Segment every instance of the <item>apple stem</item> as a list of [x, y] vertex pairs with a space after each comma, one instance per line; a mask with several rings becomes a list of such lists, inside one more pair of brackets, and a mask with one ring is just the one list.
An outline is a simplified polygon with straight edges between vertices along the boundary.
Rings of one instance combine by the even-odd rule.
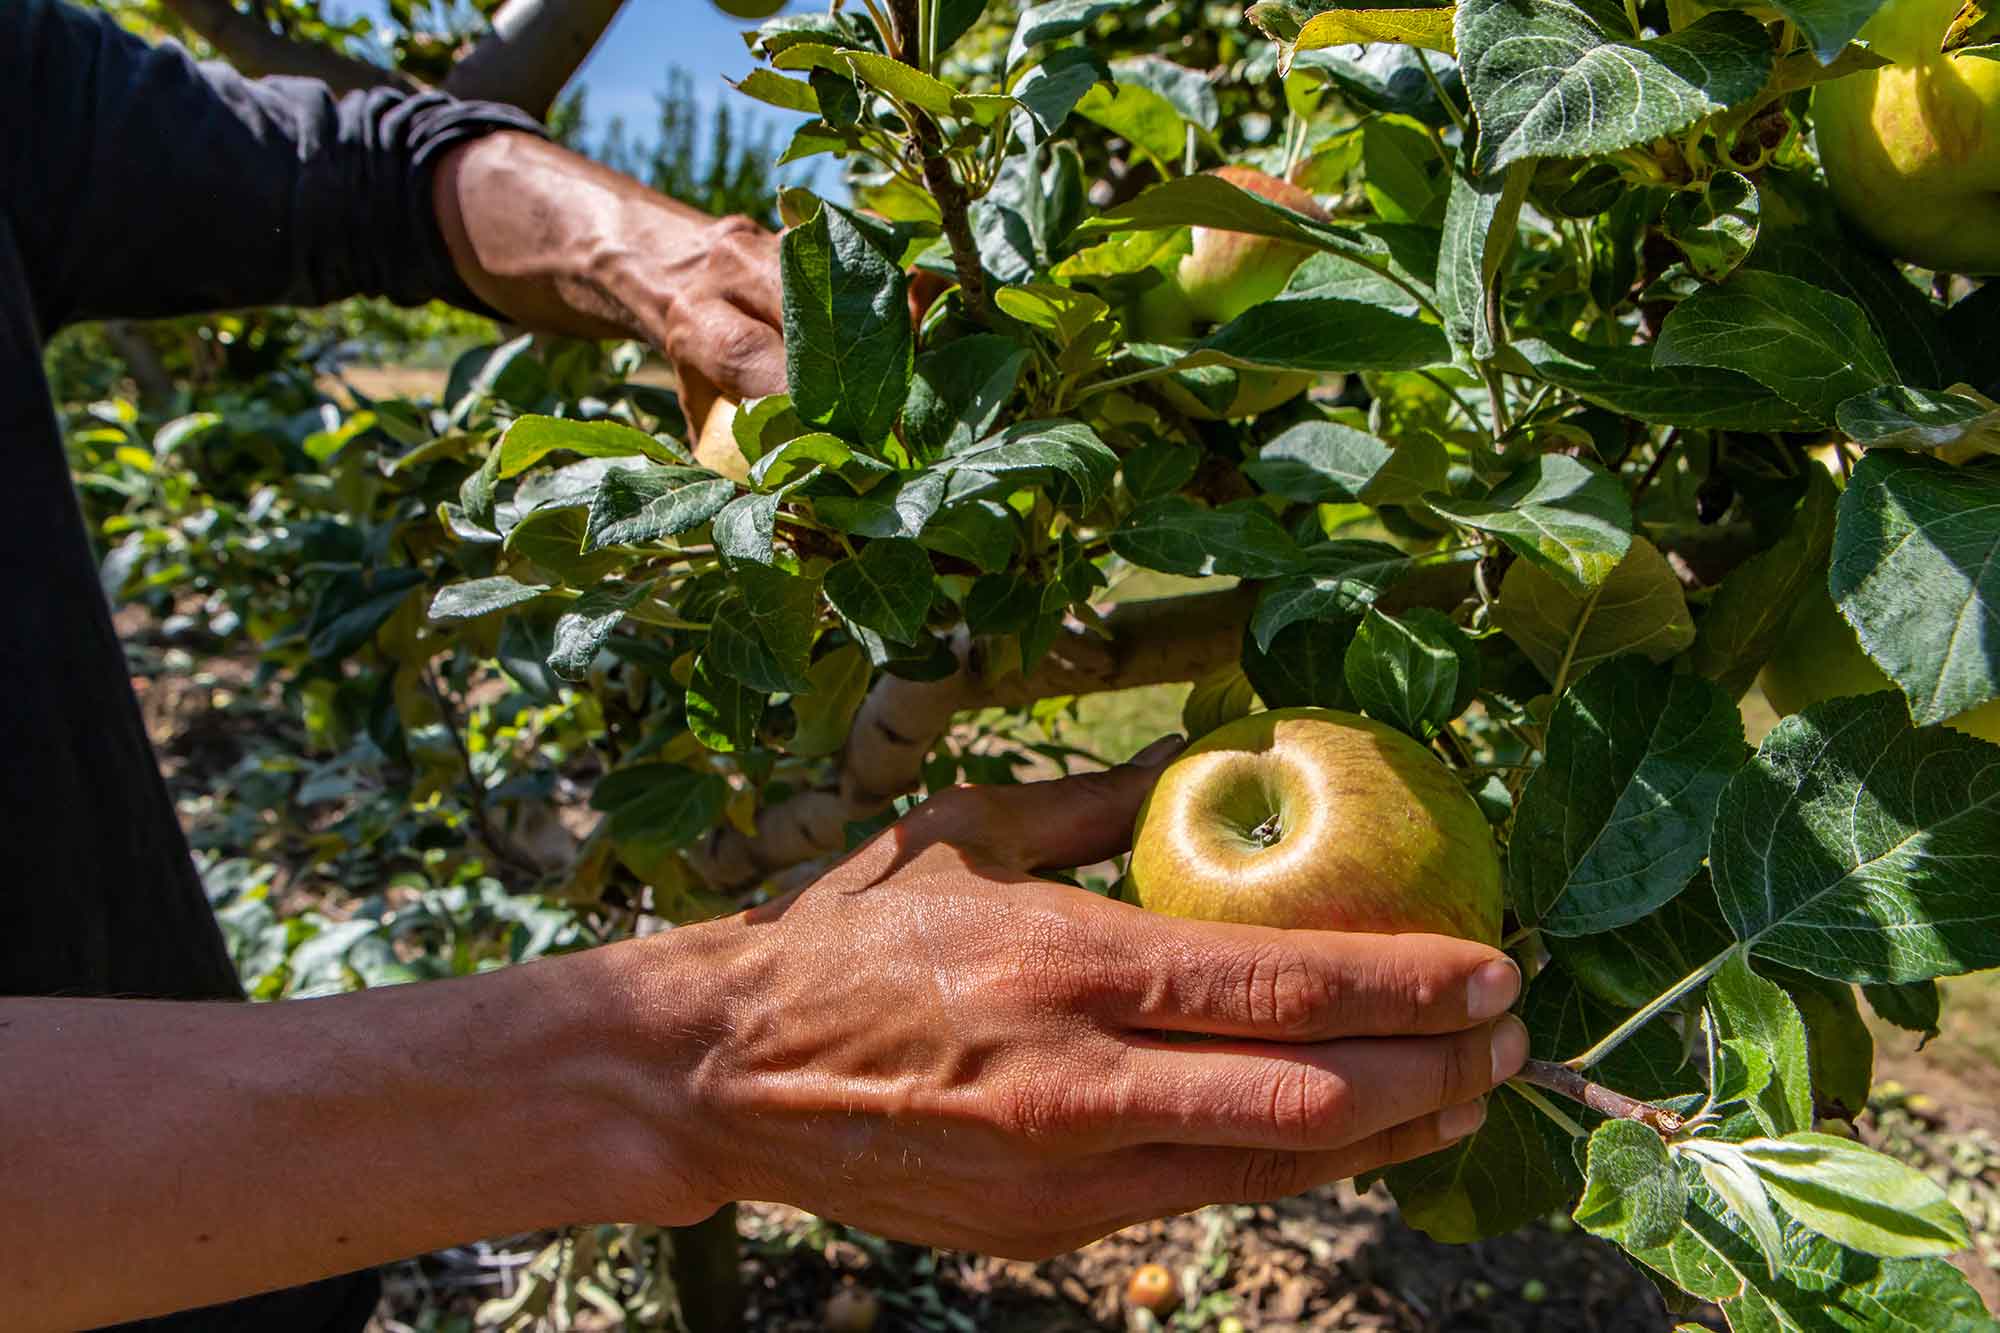
[[1664, 1138], [1670, 1138], [1684, 1126], [1683, 1117], [1673, 1111], [1644, 1102], [1589, 1080], [1579, 1072], [1564, 1065], [1548, 1061], [1530, 1059], [1517, 1076], [1521, 1081], [1562, 1095], [1604, 1115], [1633, 1120], [1646, 1125]]

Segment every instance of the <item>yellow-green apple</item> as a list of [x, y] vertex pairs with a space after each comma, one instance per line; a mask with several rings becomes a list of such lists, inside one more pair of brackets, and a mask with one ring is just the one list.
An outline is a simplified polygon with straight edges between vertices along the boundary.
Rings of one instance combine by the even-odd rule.
[[[1758, 682], [1773, 711], [1783, 717], [1828, 698], [1867, 694], [1895, 688], [1894, 682], [1867, 654], [1850, 624], [1842, 615], [1823, 584], [1815, 583], [1789, 617], [1778, 649], [1760, 673]], [[2000, 742], [2000, 698], [1947, 719], [1944, 725], [1986, 740]]]
[[1974, 55], [1941, 53], [1940, 45], [1960, 6], [1960, 0], [1890, 0], [1861, 31], [1862, 39], [1893, 64], [1820, 84], [1813, 94], [1813, 119], [1820, 157], [1838, 203], [1853, 222], [1889, 252], [1926, 268], [1977, 274], [2000, 273], [2000, 63]]
[[1501, 929], [1502, 889], [1499, 859], [1486, 818], [1444, 763], [1402, 732], [1358, 715], [1318, 708], [1288, 708], [1255, 713], [1220, 727], [1191, 746], [1165, 770], [1138, 815], [1128, 879], [1128, 895], [1142, 907], [1174, 916], [1283, 927], [1389, 933], [1426, 932], [1498, 944]]
[[[1135, 338], [1146, 342], [1181, 343], [1197, 336], [1213, 325], [1225, 323], [1283, 291], [1293, 272], [1311, 252], [1296, 242], [1209, 227], [1191, 228], [1186, 246], [1157, 265], [1161, 279], [1143, 291], [1134, 304], [1130, 327]], [[1168, 380], [1161, 386], [1181, 412], [1203, 419], [1253, 416], [1286, 402], [1310, 386], [1313, 376], [1303, 372], [1248, 370], [1238, 372], [1234, 399], [1217, 410]], [[1323, 221], [1328, 215], [1307, 190], [1259, 170], [1235, 165], [1216, 168], [1212, 174], [1285, 208]]]

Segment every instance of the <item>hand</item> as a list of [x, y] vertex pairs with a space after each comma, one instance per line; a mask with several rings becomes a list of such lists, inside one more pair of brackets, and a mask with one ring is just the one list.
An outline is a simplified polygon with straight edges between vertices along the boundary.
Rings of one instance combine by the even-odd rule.
[[[1016, 787], [961, 788], [935, 796], [806, 889], [733, 920], [668, 933], [695, 957], [652, 974], [661, 989], [713, 977], [696, 1026], [707, 1038], [688, 1085], [691, 1181], [703, 1209], [737, 1197], [782, 1201], [896, 1238], [1020, 1258], [1064, 1252], [1128, 1224], [1217, 1202], [1273, 1199], [1432, 1151], [1478, 1127], [1484, 1094], [1519, 1069], [1527, 1054], [1526, 1030], [1504, 1012], [1520, 989], [1513, 963], [1488, 947], [1444, 937], [1337, 934], [1175, 921], [1034, 876], [1033, 870], [1091, 864], [1124, 851], [1138, 806], [1172, 748], [1153, 747], [1138, 763], [1100, 774]], [[660, 1215], [687, 1209], [686, 1197], [656, 1200]], [[658, 1002], [688, 1012], [684, 989]]]

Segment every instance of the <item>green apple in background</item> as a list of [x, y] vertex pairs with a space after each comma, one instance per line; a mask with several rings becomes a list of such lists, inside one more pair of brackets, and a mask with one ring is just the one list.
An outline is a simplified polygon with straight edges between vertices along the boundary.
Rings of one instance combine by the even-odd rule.
[[1386, 725], [1353, 714], [1318, 708], [1289, 708], [1251, 714], [1210, 732], [1167, 767], [1139, 813], [1128, 879], [1128, 895], [1142, 907], [1174, 916], [1282, 927], [1388, 933], [1427, 932], [1498, 944], [1503, 900], [1499, 857], [1486, 819], [1449, 769], [1424, 746]]
[[[1130, 333], [1138, 341], [1177, 344], [1191, 340], [1283, 291], [1293, 272], [1312, 251], [1291, 241], [1197, 226], [1191, 229], [1186, 246], [1159, 264], [1160, 280], [1139, 294], [1129, 320]], [[1234, 397], [1221, 408], [1202, 401], [1169, 379], [1158, 385], [1178, 410], [1199, 419], [1235, 418], [1256, 415], [1286, 402], [1311, 386], [1314, 377], [1306, 372], [1263, 370], [1239, 370]], [[1210, 173], [1282, 206], [1323, 221], [1327, 215], [1308, 191], [1257, 169], [1226, 165]]]
[[1890, 0], [1861, 31], [1861, 38], [1893, 65], [1820, 84], [1813, 93], [1813, 117], [1819, 153], [1830, 185], [1843, 211], [1865, 233], [1894, 255], [1926, 268], [1975, 274], [2000, 273], [2000, 63], [1974, 55], [1943, 55], [1939, 46], [1959, 9], [1961, 0]]
[[717, 8], [734, 18], [749, 20], [760, 20], [770, 18], [782, 10], [786, 0], [711, 0]]
[[[1822, 583], [1815, 583], [1788, 619], [1779, 648], [1762, 671], [1757, 681], [1774, 712], [1785, 717], [1824, 699], [1873, 693], [1897, 687], [1866, 653]], [[2000, 742], [2000, 698], [1946, 720], [1945, 725], [1985, 740]]]

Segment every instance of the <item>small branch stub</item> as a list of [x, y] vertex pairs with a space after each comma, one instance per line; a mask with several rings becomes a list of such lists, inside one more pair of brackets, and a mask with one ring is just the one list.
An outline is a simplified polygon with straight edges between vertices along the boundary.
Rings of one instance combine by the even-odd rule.
[[1670, 1138], [1684, 1126], [1683, 1117], [1672, 1111], [1633, 1098], [1587, 1079], [1583, 1074], [1562, 1064], [1530, 1059], [1517, 1076], [1524, 1082], [1557, 1093], [1604, 1115], [1633, 1120], [1646, 1125], [1665, 1138]]

